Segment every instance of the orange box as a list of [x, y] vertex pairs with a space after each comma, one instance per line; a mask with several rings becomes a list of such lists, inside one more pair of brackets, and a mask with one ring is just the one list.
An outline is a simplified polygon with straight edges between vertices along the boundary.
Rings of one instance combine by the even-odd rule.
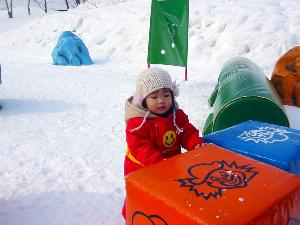
[[200, 225], [243, 225], [247, 224], [260, 225], [279, 225], [300, 224], [300, 176], [295, 175], [230, 151], [211, 144], [168, 159], [156, 164], [134, 172], [128, 175], [126, 179], [127, 200], [126, 204], [127, 210], [127, 225]]

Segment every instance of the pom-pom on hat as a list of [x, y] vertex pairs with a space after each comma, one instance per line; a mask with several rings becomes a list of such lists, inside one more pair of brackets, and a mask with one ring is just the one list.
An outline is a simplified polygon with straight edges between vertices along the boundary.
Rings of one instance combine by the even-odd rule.
[[154, 67], [152, 68], [146, 69], [140, 73], [136, 83], [136, 90], [133, 97], [133, 103], [140, 107], [141, 107], [142, 101], [151, 93], [155, 91], [163, 88], [167, 88], [171, 90], [175, 98], [179, 95], [179, 91], [175, 81], [173, 82], [169, 73], [161, 68]]

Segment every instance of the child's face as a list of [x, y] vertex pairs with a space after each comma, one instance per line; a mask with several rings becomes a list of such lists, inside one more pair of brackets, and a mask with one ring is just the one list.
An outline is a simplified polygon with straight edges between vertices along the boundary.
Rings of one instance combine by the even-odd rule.
[[165, 113], [171, 108], [172, 104], [172, 97], [170, 89], [164, 88], [153, 92], [146, 97], [146, 103], [149, 110], [154, 113], [159, 114], [163, 114]]

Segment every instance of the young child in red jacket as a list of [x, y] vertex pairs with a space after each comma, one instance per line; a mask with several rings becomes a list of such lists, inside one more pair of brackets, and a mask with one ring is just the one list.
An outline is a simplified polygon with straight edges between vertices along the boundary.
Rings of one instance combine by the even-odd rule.
[[[171, 77], [165, 70], [158, 68], [151, 68], [143, 71], [139, 76], [137, 80], [135, 93], [126, 101], [125, 112], [126, 132], [127, 150], [124, 165], [124, 172], [125, 176], [134, 171], [153, 164], [165, 159], [181, 153], [181, 146], [188, 151], [201, 146], [203, 142], [201, 137], [199, 137], [199, 131], [189, 122], [188, 117], [183, 110], [179, 109], [177, 102], [175, 100], [179, 93], [176, 83], [172, 81]], [[124, 204], [122, 214], [126, 219], [126, 209]]]

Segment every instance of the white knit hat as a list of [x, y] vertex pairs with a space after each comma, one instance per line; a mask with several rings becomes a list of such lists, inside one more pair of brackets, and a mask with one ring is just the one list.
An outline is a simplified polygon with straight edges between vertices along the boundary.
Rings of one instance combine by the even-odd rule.
[[170, 74], [166, 71], [160, 68], [153, 67], [153, 68], [146, 69], [140, 73], [136, 83], [136, 90], [133, 97], [133, 103], [140, 107], [142, 105], [142, 101], [151, 93], [155, 91], [163, 88], [167, 88], [171, 90], [175, 98], [179, 95], [179, 91], [175, 81], [173, 83]]

